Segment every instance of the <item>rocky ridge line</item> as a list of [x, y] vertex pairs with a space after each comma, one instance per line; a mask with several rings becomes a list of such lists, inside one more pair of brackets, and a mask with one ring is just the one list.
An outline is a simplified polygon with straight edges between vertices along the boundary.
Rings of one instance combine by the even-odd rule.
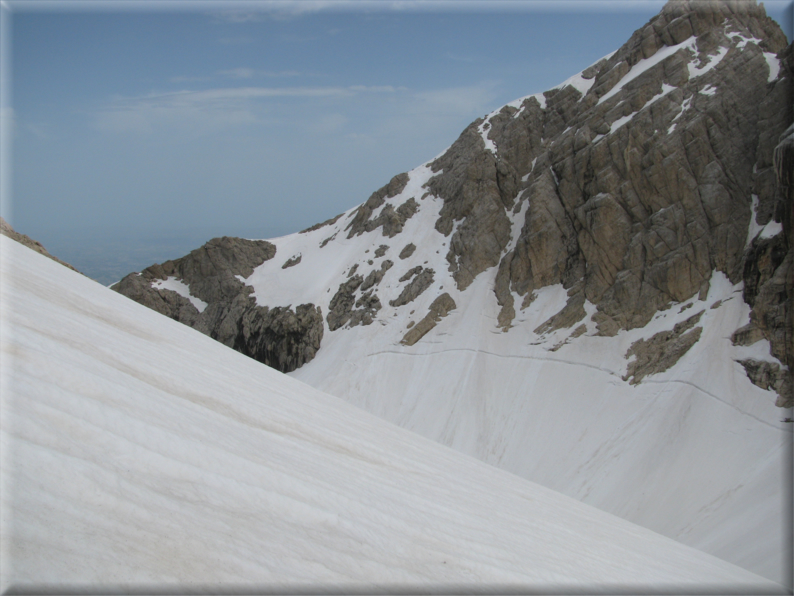
[[[276, 247], [268, 241], [224, 237], [213, 239], [183, 258], [151, 266], [140, 273], [132, 273], [110, 288], [148, 307], [185, 324], [240, 352], [283, 372], [292, 371], [313, 358], [320, 346], [323, 333], [322, 315], [318, 307], [311, 304], [300, 305], [294, 310], [289, 306], [274, 307], [258, 306], [252, 294], [253, 289], [238, 279], [249, 277], [255, 268], [276, 255]], [[182, 293], [163, 286], [169, 280], [176, 280], [185, 286]], [[195, 299], [201, 302], [197, 308]]]

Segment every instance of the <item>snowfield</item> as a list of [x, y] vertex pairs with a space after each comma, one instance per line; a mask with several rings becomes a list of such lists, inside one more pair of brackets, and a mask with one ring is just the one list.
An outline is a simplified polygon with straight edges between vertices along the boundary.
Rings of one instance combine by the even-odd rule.
[[[121, 592], [157, 588], [226, 592], [255, 588], [359, 592], [400, 589], [449, 591], [518, 590], [594, 593], [598, 592], [785, 593], [784, 587], [726, 562], [421, 437], [268, 368], [2, 237], [2, 498], [1, 589], [81, 593], [86, 589]], [[530, 461], [555, 458], [561, 470], [570, 467], [554, 439], [546, 453], [534, 453]], [[654, 400], [667, 400], [663, 385], [657, 397], [635, 396], [634, 418]], [[469, 354], [469, 362], [483, 367], [506, 359]], [[442, 353], [425, 359], [430, 367], [442, 364], [443, 349], [419, 345], [419, 349]], [[709, 420], [697, 404], [716, 400], [694, 400], [688, 407], [701, 423]], [[387, 354], [381, 364], [417, 360], [409, 355]], [[734, 407], [728, 407], [711, 426], [729, 424]], [[756, 442], [735, 437], [745, 451], [757, 452]], [[744, 424], [764, 423], [761, 407]], [[415, 400], [428, 401], [434, 387], [425, 387]], [[646, 431], [641, 424], [624, 430], [627, 437]], [[688, 441], [685, 423], [674, 441]], [[563, 392], [556, 401], [573, 404]], [[767, 425], [771, 437], [782, 433]], [[480, 406], [487, 412], [485, 391]], [[617, 393], [622, 404], [632, 401]]]

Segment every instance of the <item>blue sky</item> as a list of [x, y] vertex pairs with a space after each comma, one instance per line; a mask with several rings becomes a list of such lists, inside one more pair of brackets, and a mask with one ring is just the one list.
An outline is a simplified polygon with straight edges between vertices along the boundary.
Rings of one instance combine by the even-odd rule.
[[[12, 177], [4, 166], [3, 215], [19, 230], [52, 247], [124, 237], [133, 245], [156, 235], [272, 237], [298, 231], [360, 203], [395, 174], [411, 169], [441, 153], [472, 120], [518, 97], [550, 88], [617, 48], [663, 6], [664, 2], [399, 2], [298, 2], [221, 4], [188, 2], [60, 4], [16, 1], [4, 4], [4, 75], [13, 82], [3, 101], [5, 134], [13, 127], [10, 146]], [[780, 22], [790, 2], [766, 2], [768, 13]]]

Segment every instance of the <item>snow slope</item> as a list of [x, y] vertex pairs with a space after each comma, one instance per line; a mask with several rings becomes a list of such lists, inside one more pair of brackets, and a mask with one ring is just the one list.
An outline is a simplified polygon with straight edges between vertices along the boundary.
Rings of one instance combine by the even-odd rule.
[[326, 588], [344, 592], [412, 588], [469, 591], [485, 587], [616, 593], [651, 589], [741, 593], [781, 593], [782, 587], [730, 564], [410, 433], [234, 352], [192, 329], [160, 316], [2, 236], [2, 577], [0, 589], [79, 593], [88, 588], [122, 592], [157, 587], [220, 592], [266, 585], [269, 589]]

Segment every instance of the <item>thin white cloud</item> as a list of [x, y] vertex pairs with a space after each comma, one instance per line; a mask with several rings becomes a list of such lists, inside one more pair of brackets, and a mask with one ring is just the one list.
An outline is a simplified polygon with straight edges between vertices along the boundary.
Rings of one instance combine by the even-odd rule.
[[243, 67], [240, 67], [232, 69], [219, 71], [219, 74], [233, 78], [239, 79], [240, 78], [251, 78], [257, 73], [254, 69]]
[[[385, 143], [407, 146], [433, 136], [447, 141], [456, 137], [470, 121], [491, 111], [497, 98], [495, 82], [484, 82], [477, 85], [417, 92], [396, 93], [382, 98], [381, 102], [368, 102], [345, 128], [347, 139], [375, 145]], [[429, 151], [434, 155], [433, 151], [443, 149], [439, 147]]]
[[353, 85], [348, 88], [350, 91], [357, 92], [385, 93], [394, 93], [398, 91], [404, 91], [407, 89], [404, 87], [382, 86], [373, 86]]
[[175, 83], [200, 82], [205, 82], [211, 80], [209, 77], [201, 76], [176, 76], [170, 78], [170, 82]]
[[218, 71], [218, 74], [227, 77], [235, 79], [247, 79], [257, 77], [268, 77], [272, 78], [285, 77], [295, 77], [302, 76], [303, 73], [296, 71], [268, 71], [258, 70], [246, 67], [238, 67], [231, 69]]
[[[154, 93], [137, 97], [117, 97], [95, 113], [94, 124], [100, 131], [112, 133], [131, 133], [147, 135], [168, 126], [188, 129], [194, 134], [242, 125], [262, 124], [267, 121], [265, 115], [268, 99], [281, 98], [307, 99], [352, 98], [358, 95], [395, 93], [398, 89], [388, 86], [369, 86], [357, 85], [348, 87], [249, 87], [219, 88], [196, 91], [180, 91], [168, 93]], [[338, 127], [338, 118], [333, 125]]]
[[304, 76], [304, 73], [297, 71], [275, 71], [277, 72], [269, 71], [257, 71], [259, 75], [269, 77], [291, 77]]
[[266, 13], [262, 12], [229, 11], [222, 11], [220, 12], [212, 13], [212, 17], [216, 20], [220, 22], [236, 24], [264, 21]]
[[[342, 8], [349, 8], [362, 7], [371, 3], [346, 0], [270, 0], [266, 2], [252, 3], [248, 2], [238, 3], [233, 1], [224, 4], [224, 6], [233, 7], [238, 4], [239, 9], [231, 8], [211, 13], [214, 20], [228, 24], [243, 24], [273, 19], [281, 20], [288, 19], [328, 9], [335, 10]], [[378, 5], [374, 2], [373, 7]]]

